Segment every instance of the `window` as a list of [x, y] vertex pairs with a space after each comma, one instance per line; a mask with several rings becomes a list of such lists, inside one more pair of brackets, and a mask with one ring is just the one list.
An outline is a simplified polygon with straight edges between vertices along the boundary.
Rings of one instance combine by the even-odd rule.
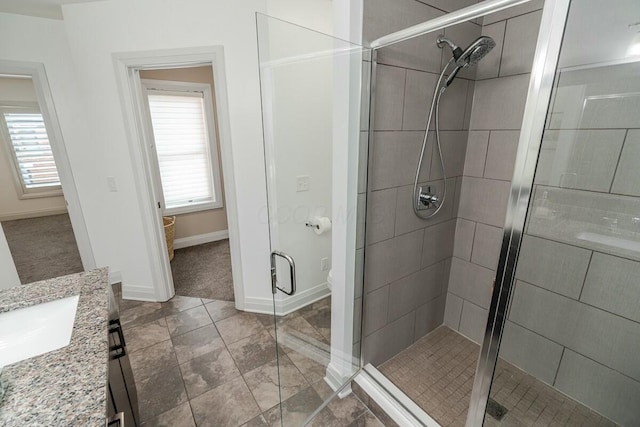
[[222, 207], [219, 172], [211, 96], [210, 85], [189, 83], [143, 80], [154, 142], [160, 185], [164, 202], [164, 213], [175, 214]]
[[18, 107], [0, 107], [3, 129], [14, 166], [16, 181], [21, 191], [21, 198], [44, 197], [62, 194], [60, 181], [43, 117], [36, 107]]

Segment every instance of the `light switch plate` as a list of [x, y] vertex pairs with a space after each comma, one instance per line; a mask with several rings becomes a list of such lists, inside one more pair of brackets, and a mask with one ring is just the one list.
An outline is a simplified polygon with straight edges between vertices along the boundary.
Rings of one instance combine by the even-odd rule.
[[118, 190], [117, 183], [115, 177], [111, 176], [107, 177], [107, 182], [108, 188], [110, 192], [117, 192]]
[[298, 192], [302, 192], [309, 191], [310, 183], [310, 177], [306, 175], [301, 175], [303, 176], [297, 176], [296, 179], [296, 185], [297, 183], [296, 191]]

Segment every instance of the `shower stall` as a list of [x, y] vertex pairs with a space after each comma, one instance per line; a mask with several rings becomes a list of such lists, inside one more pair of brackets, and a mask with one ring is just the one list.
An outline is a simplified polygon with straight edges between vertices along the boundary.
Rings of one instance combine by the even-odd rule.
[[[470, 426], [640, 425], [640, 201], [640, 5], [636, 1], [520, 0], [455, 1], [427, 0], [364, 0], [363, 47], [259, 14], [258, 30], [271, 240], [276, 341], [283, 352], [281, 367], [306, 356], [334, 391], [315, 399], [304, 420], [317, 421], [350, 387], [387, 425]], [[324, 337], [290, 326], [312, 306], [316, 294], [325, 298], [327, 314]], [[319, 294], [316, 259], [306, 259], [302, 249], [322, 244], [331, 256], [332, 286], [327, 293]], [[304, 424], [290, 417], [294, 403], [286, 392], [280, 396], [282, 425]], [[328, 234], [307, 233], [318, 216], [330, 216], [332, 228]], [[279, 386], [286, 391], [292, 376], [280, 371]], [[313, 180], [324, 171], [323, 183]]]

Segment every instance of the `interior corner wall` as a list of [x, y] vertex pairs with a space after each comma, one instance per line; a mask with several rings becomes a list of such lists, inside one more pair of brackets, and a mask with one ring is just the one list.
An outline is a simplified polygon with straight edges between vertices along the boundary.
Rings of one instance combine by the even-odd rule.
[[[219, 208], [200, 211], [176, 215], [176, 221], [175, 238], [180, 239], [197, 236], [210, 233], [223, 232], [227, 230], [227, 215], [225, 194], [224, 187], [224, 179], [221, 171], [220, 176], [221, 182], [223, 207]], [[213, 71], [211, 66], [198, 67], [145, 70], [140, 71], [140, 75], [141, 79], [149, 79], [173, 81], [188, 82], [208, 84], [211, 86], [212, 100], [214, 105], [214, 117], [216, 108], [216, 97], [215, 84], [213, 80]], [[220, 147], [220, 138], [218, 128], [218, 118], [212, 117], [216, 124], [216, 147], [218, 154], [219, 164], [220, 168], [224, 168]]]
[[[63, 213], [67, 211], [63, 195], [34, 198], [20, 198], [19, 190], [14, 171], [14, 162], [10, 154], [9, 149], [11, 142], [6, 140], [4, 131], [0, 133], [0, 220], [4, 221]], [[15, 102], [22, 103], [26, 102], [38, 104], [32, 79], [0, 77], [0, 104], [5, 105], [11, 105]]]
[[502, 235], [528, 87], [542, 11], [543, 2], [537, 1], [528, 4], [526, 8], [514, 8], [484, 17], [482, 33], [495, 39], [497, 46], [476, 65], [476, 78], [466, 155], [464, 167], [453, 254], [448, 289], [444, 323], [477, 343], [481, 342], [484, 333], [502, 239]]

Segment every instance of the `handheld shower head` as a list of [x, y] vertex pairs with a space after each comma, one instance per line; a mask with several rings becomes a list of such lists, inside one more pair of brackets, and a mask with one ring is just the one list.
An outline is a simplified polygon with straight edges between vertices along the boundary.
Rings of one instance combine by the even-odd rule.
[[474, 65], [482, 59], [496, 44], [494, 40], [487, 36], [482, 36], [478, 38], [467, 47], [464, 51], [453, 42], [442, 35], [437, 37], [437, 44], [441, 49], [446, 44], [451, 48], [456, 67], [449, 76], [446, 81], [447, 88], [453, 81], [460, 70]]
[[468, 46], [463, 52], [460, 57], [456, 59], [456, 64], [465, 68], [475, 65], [478, 62], [494, 48], [496, 44], [492, 38], [487, 36], [481, 36]]

